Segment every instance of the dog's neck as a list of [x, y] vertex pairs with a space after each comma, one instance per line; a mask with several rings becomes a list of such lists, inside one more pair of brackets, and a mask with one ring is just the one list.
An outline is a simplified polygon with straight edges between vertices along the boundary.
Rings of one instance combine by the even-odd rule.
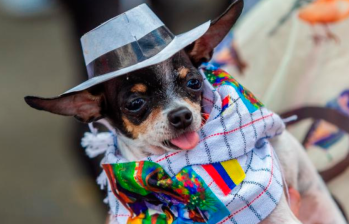
[[156, 154], [164, 154], [165, 152], [166, 151], [158, 148], [152, 148], [152, 153], [148, 152], [146, 152], [150, 150], [144, 147], [146, 146], [139, 144], [134, 144], [136, 143], [132, 140], [126, 137], [121, 134], [118, 134], [117, 137], [118, 149], [123, 157], [124, 158], [129, 161], [135, 161], [140, 160], [155, 153]]
[[138, 160], [143, 158], [147, 156], [143, 151], [141, 148], [137, 147], [133, 144], [131, 144], [129, 139], [121, 135], [118, 135], [117, 137], [118, 149], [123, 157], [127, 160], [130, 161]]

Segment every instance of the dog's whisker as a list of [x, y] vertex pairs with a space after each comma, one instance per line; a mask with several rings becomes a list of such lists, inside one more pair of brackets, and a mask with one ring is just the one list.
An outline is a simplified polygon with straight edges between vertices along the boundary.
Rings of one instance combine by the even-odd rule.
[[213, 106], [212, 105], [214, 104], [208, 104], [204, 105], [201, 105], [201, 107]]

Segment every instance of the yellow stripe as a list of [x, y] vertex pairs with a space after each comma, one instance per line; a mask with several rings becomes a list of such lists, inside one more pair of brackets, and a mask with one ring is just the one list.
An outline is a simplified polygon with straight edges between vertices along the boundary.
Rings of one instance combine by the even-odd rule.
[[244, 180], [246, 175], [239, 162], [235, 159], [227, 161], [221, 163], [224, 168], [230, 177], [236, 185], [238, 185]]

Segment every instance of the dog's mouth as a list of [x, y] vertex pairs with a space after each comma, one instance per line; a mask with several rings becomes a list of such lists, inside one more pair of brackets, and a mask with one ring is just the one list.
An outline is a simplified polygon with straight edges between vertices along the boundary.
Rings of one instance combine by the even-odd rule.
[[165, 140], [163, 143], [164, 146], [167, 147], [177, 150], [190, 150], [194, 148], [198, 145], [199, 141], [199, 136], [197, 132], [192, 131], [190, 132], [186, 132], [182, 134], [175, 138], [169, 140]]

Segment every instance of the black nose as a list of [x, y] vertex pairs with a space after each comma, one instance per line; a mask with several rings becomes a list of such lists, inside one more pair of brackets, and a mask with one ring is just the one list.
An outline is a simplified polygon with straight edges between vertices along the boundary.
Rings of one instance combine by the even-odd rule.
[[188, 108], [184, 107], [180, 107], [172, 111], [168, 114], [168, 118], [170, 123], [174, 128], [179, 129], [184, 129], [191, 125], [193, 119], [192, 114], [192, 113]]

